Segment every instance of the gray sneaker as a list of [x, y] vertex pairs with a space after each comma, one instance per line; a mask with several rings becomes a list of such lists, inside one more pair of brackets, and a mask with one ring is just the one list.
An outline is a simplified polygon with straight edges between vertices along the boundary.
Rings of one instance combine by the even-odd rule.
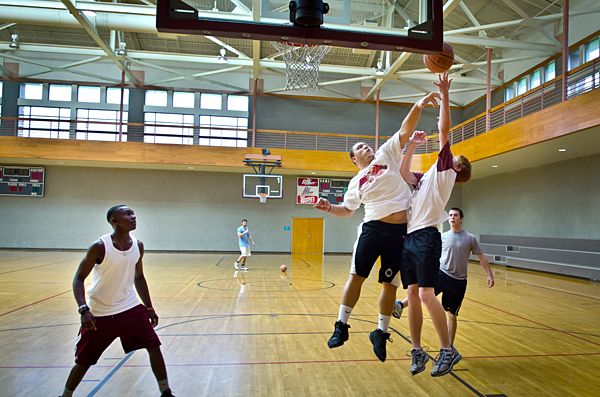
[[398, 319], [400, 319], [401, 316], [403, 311], [403, 306], [402, 301], [399, 300], [395, 302], [394, 309], [392, 315], [394, 317]]
[[412, 359], [412, 363], [410, 368], [410, 372], [413, 376], [425, 370], [425, 364], [429, 361], [429, 357], [426, 352], [422, 349], [412, 349], [411, 352]]
[[442, 376], [450, 372], [455, 364], [459, 362], [462, 357], [454, 347], [450, 350], [444, 350], [442, 349], [436, 358], [434, 366], [431, 372], [431, 376], [436, 377]]

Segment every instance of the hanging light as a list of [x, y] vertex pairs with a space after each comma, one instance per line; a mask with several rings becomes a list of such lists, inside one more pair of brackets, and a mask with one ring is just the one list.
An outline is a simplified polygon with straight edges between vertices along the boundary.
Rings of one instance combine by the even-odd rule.
[[226, 49], [225, 48], [221, 48], [220, 51], [220, 55], [217, 59], [218, 62], [221, 63], [226, 63], [228, 62], [226, 56], [225, 58], [226, 53]]
[[123, 40], [119, 44], [119, 49], [116, 50], [116, 55], [121, 56], [125, 56], [127, 55], [126, 44]]
[[380, 59], [377, 64], [377, 68], [375, 72], [376, 75], [384, 75], [385, 73], [385, 72], [382, 68], [382, 63], [381, 59]]
[[14, 49], [18, 49], [20, 48], [19, 39], [19, 34], [20, 33], [16, 32], [11, 35], [12, 41], [9, 45], [9, 48]]

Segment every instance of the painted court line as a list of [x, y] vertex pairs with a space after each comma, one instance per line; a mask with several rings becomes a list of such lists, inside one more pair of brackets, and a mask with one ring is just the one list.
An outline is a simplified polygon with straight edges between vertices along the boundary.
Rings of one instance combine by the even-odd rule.
[[20, 310], [37, 304], [56, 297], [63, 295], [67, 293], [72, 292], [71, 288], [70, 290], [65, 291], [56, 295], [46, 298], [41, 300], [24, 306], [2, 314], [0, 314], [0, 317]]
[[[353, 360], [321, 360], [299, 361], [266, 362], [220, 363], [199, 363], [177, 364], [167, 364], [167, 367], [192, 367], [215, 366], [244, 366], [267, 365], [286, 365], [309, 364], [342, 363], [367, 362], [379, 362], [379, 359], [355, 359]], [[550, 357], [561, 357], [568, 356], [572, 357], [583, 356], [600, 356], [600, 352], [594, 353], [567, 353], [545, 354], [517, 355], [479, 356], [463, 356], [463, 359], [488, 359], [511, 358], [527, 358]], [[135, 368], [143, 368], [150, 367], [150, 364], [128, 365], [123, 364], [133, 353], [129, 353], [118, 366], [95, 365], [94, 368], [114, 368], [103, 382], [105, 383], [120, 367]], [[0, 369], [55, 369], [72, 368], [72, 366], [0, 366]], [[389, 358], [385, 361], [411, 361], [410, 357], [404, 358]], [[457, 369], [457, 372], [464, 371]]]
[[469, 298], [464, 298], [473, 302], [490, 308], [501, 312], [533, 323], [546, 328], [556, 331], [575, 338], [591, 343], [595, 345], [600, 346], [600, 344], [572, 334], [568, 332], [559, 330], [557, 329], [546, 325], [527, 318], [517, 315], [495, 307]]

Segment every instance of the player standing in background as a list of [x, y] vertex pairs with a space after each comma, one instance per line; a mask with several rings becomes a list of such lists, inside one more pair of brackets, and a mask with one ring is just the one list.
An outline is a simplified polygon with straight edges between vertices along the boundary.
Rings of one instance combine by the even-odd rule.
[[246, 271], [249, 269], [245, 266], [247, 257], [251, 255], [251, 251], [249, 241], [255, 246], [255, 244], [250, 235], [247, 226], [247, 220], [243, 218], [242, 225], [237, 229], [237, 233], [239, 240], [239, 245], [241, 253], [240, 257], [234, 262], [234, 266], [236, 270], [239, 269]]

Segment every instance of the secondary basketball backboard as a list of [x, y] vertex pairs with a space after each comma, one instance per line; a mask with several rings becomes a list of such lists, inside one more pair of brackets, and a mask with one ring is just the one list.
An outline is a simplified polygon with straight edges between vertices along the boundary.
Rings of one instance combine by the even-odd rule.
[[281, 199], [283, 194], [282, 187], [282, 175], [243, 174], [243, 198], [259, 198], [261, 193], [267, 193], [267, 198], [272, 199]]
[[301, 44], [324, 45], [370, 50], [399, 51], [421, 53], [439, 53], [443, 47], [443, 0], [418, 0], [419, 17], [413, 12], [411, 17], [404, 8], [408, 6], [409, 0], [324, 0], [329, 6], [329, 11], [323, 16], [323, 24], [319, 27], [294, 26], [290, 19], [290, 0], [218, 0], [214, 1], [190, 0], [158, 0], [156, 25], [159, 32], [189, 34], [267, 41], [281, 41]]

